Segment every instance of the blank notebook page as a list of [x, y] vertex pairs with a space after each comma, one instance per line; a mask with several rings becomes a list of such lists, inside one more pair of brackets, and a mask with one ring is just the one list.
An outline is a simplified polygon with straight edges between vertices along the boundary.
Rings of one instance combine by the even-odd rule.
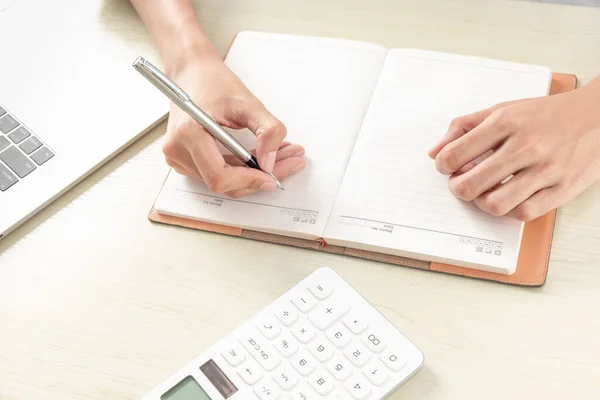
[[507, 218], [496, 218], [482, 212], [473, 204], [460, 201], [449, 192], [447, 185], [448, 177], [436, 172], [434, 161], [427, 156], [427, 151], [446, 131], [453, 118], [511, 99], [547, 95], [551, 74], [545, 68], [423, 51], [403, 50], [390, 50], [360, 133], [324, 237], [365, 244], [357, 247], [401, 250], [400, 254], [433, 261], [444, 261], [463, 266], [483, 265], [511, 270], [516, 264], [523, 223]]
[[[287, 141], [303, 145], [306, 150], [306, 168], [282, 182], [285, 191], [255, 193], [237, 200], [211, 193], [203, 183], [171, 172], [154, 207], [161, 213], [268, 231], [286, 231], [291, 235], [312, 235], [321, 236], [337, 193], [386, 55], [386, 49], [379, 46], [342, 40], [246, 32], [237, 35], [225, 62], [242, 80], [246, 85], [287, 128]], [[236, 133], [238, 137], [249, 149], [254, 148], [255, 138], [248, 130]]]

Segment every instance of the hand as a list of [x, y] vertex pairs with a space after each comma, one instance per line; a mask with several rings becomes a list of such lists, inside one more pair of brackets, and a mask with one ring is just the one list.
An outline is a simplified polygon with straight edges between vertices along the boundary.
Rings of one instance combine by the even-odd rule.
[[[198, 56], [192, 56], [183, 62], [178, 62], [176, 67], [166, 71], [170, 78], [189, 94], [193, 101], [210, 116], [223, 126], [235, 129], [247, 128], [256, 135], [256, 148], [254, 153], [263, 171], [272, 172], [281, 181], [305, 167], [303, 147], [283, 141], [286, 136], [286, 128], [248, 89], [234, 73], [217, 57], [202, 54]], [[247, 167], [233, 155], [222, 155], [215, 139], [187, 114], [172, 103], [163, 150], [167, 163], [179, 173], [203, 180], [212, 192], [225, 194], [236, 199], [260, 190], [271, 191], [277, 189], [274, 180], [267, 173]]]
[[[586, 86], [569, 92], [540, 98], [520, 100], [501, 104], [458, 118], [452, 122], [447, 134], [428, 153], [434, 160], [439, 173], [450, 174], [449, 189], [457, 198], [467, 201], [472, 201], [481, 209], [495, 216], [504, 215], [524, 221], [532, 220], [566, 203], [600, 178], [600, 77]], [[479, 163], [474, 161], [491, 150], [490, 156]]]

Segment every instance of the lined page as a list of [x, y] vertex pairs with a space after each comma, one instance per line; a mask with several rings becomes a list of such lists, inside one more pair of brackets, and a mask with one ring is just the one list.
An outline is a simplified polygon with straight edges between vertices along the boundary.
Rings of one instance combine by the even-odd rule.
[[[171, 172], [155, 205], [159, 212], [173, 215], [270, 232], [286, 232], [291, 235], [321, 236], [326, 223], [385, 58], [386, 49], [375, 45], [343, 40], [251, 32], [245, 32], [238, 35], [226, 59], [226, 63], [277, 118], [285, 124], [288, 134], [286, 140], [305, 146], [307, 167], [283, 182], [286, 191], [256, 193], [237, 200], [212, 194], [204, 184]], [[254, 148], [254, 136], [247, 130], [235, 134], [249, 148]]]
[[438, 173], [426, 152], [446, 131], [453, 118], [508, 100], [547, 95], [551, 76], [547, 68], [422, 51], [390, 50], [361, 131], [324, 237], [370, 249], [377, 248], [401, 255], [506, 273], [510, 273], [516, 264], [523, 223], [504, 217], [494, 217], [481, 211], [473, 204], [456, 199], [447, 188], [448, 177]]

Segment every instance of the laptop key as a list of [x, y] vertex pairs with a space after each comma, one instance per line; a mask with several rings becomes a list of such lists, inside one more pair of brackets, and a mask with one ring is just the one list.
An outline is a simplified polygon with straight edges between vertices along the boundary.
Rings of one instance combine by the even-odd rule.
[[0, 151], [2, 151], [7, 147], [11, 144], [10, 143], [4, 136], [0, 136]]
[[22, 126], [20, 126], [8, 135], [9, 138], [16, 144], [18, 144], [28, 137], [32, 135], [31, 134], [27, 129]]
[[10, 146], [9, 148], [0, 153], [0, 159], [13, 171], [21, 178], [23, 178], [26, 176], [36, 168], [34, 164], [26, 157], [14, 146]]
[[31, 159], [32, 159], [39, 165], [41, 165], [54, 156], [54, 153], [53, 153], [45, 146], [39, 150], [32, 155], [31, 154]]
[[15, 128], [19, 125], [19, 123], [12, 115], [8, 114], [7, 114], [0, 118], [0, 131], [1, 131], [6, 134]]
[[6, 110], [0, 106], [0, 117], [4, 115], [6, 112]]
[[8, 170], [4, 165], [0, 164], [0, 191], [4, 192], [5, 191], [12, 186], [18, 181], [17, 177]]
[[19, 147], [28, 155], [42, 146], [42, 145], [41, 141], [34, 136], [32, 136], [26, 141], [22, 143]]

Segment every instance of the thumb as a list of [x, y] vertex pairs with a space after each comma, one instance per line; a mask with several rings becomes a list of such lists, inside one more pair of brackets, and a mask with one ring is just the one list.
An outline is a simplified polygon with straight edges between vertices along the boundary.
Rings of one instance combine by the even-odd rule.
[[254, 133], [256, 137], [256, 149], [257, 159], [260, 166], [264, 171], [269, 173], [273, 171], [274, 166], [277, 156], [277, 152], [281, 145], [287, 134], [286, 128], [282, 122], [275, 117], [261, 104], [255, 107], [245, 109], [243, 113], [245, 121], [244, 125]]

